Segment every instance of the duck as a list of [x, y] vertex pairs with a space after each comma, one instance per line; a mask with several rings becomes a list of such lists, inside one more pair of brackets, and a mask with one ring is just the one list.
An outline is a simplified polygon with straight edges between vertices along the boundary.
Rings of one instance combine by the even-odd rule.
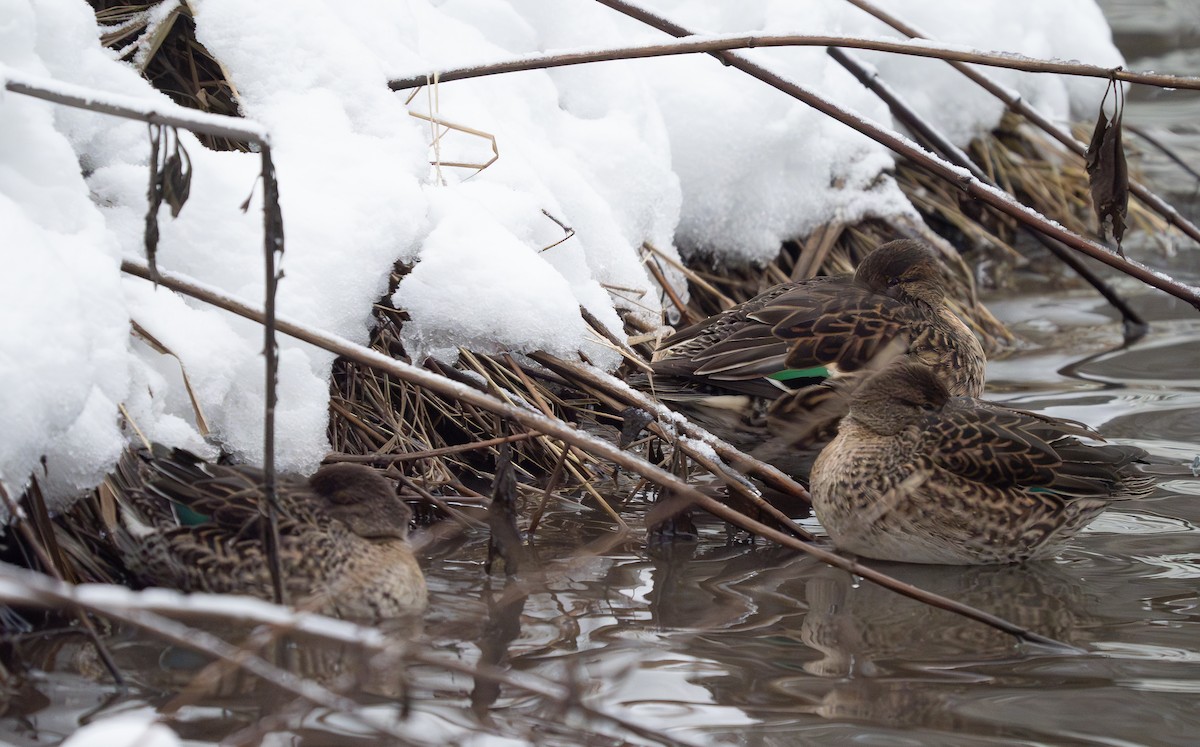
[[1147, 453], [1136, 446], [1105, 443], [1101, 435], [1085, 424], [1022, 410], [968, 396], [954, 396], [934, 370], [921, 362], [899, 359], [866, 378], [852, 396], [833, 440], [823, 448], [812, 467], [810, 489], [814, 514], [838, 549], [878, 560], [949, 565], [979, 565], [1017, 563], [1049, 557], [1115, 501], [1141, 498], [1153, 491], [1153, 478], [1137, 469]]
[[[407, 537], [412, 510], [398, 497], [391, 481], [364, 464], [334, 463], [323, 466], [307, 478], [282, 475], [276, 481], [278, 535], [285, 601], [302, 609], [340, 617], [375, 622], [421, 612], [427, 605], [427, 586]], [[264, 540], [267, 520], [260, 510], [265, 481], [261, 468], [215, 464], [182, 450], [155, 446], [152, 453], [141, 455], [141, 469], [121, 471], [139, 478], [124, 487], [116, 546], [137, 585], [170, 587], [183, 591], [250, 595], [269, 600], [275, 597]]]
[[[845, 408], [843, 396], [886, 351], [929, 364], [954, 395], [978, 396], [983, 392], [986, 358], [979, 340], [946, 304], [947, 279], [941, 262], [931, 245], [916, 239], [899, 239], [882, 244], [865, 257], [852, 275], [823, 276], [777, 285], [740, 304], [683, 329], [664, 339], [653, 357], [649, 381], [634, 385], [677, 407], [722, 438], [796, 476], [804, 477], [820, 445], [827, 441]], [[805, 457], [802, 443], [811, 445]]]

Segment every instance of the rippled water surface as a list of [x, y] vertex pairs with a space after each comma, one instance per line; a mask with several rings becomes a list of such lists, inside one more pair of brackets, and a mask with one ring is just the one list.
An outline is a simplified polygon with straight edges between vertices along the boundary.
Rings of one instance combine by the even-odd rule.
[[[571, 685], [583, 701], [672, 738], [694, 743], [908, 745], [1194, 745], [1200, 740], [1200, 417], [1200, 314], [1157, 294], [1138, 295], [1134, 303], [1153, 323], [1151, 335], [1125, 349], [1113, 315], [1089, 292], [994, 300], [991, 306], [1031, 343], [1024, 350], [989, 364], [989, 396], [1094, 425], [1113, 441], [1141, 445], [1158, 459], [1159, 490], [1149, 499], [1109, 510], [1055, 559], [1022, 567], [953, 568], [876, 564], [904, 581], [970, 604], [1075, 648], [1029, 646], [978, 623], [911, 601], [796, 554], [730, 539], [723, 525], [700, 518], [700, 539], [646, 545], [638, 532], [620, 537], [600, 512], [565, 504], [546, 519], [524, 573], [514, 583], [482, 575], [483, 546], [477, 540], [427, 559], [432, 605], [419, 638], [421, 645], [452, 660], [493, 663], [514, 678]], [[97, 715], [138, 707], [173, 708], [169, 696], [203, 664], [193, 654], [126, 631], [115, 633], [113, 652], [134, 680], [130, 693], [114, 692], [87, 646], [71, 635], [31, 643], [25, 653], [49, 671], [9, 695], [0, 719], [0, 734], [18, 744], [52, 744]], [[408, 701], [413, 732], [431, 743], [577, 743], [591, 732], [597, 745], [643, 740], [630, 732], [558, 712], [544, 700], [460, 674], [417, 669], [404, 689], [397, 672], [375, 673], [354, 689], [377, 717], [398, 717]], [[295, 705], [260, 684], [231, 680], [218, 694], [179, 704], [173, 725], [186, 740], [208, 743], [242, 731], [241, 743], [258, 743], [257, 720], [283, 714], [281, 722], [260, 724], [280, 744], [374, 744], [378, 739], [342, 716]], [[1200, 71], [1200, 11], [1190, 2], [1107, 0], [1134, 67]], [[1166, 94], [1139, 99], [1138, 120], [1170, 128], [1170, 139], [1193, 150], [1200, 144], [1193, 127], [1200, 97]], [[323, 648], [305, 650], [305, 670], [322, 682], [368, 669], [355, 656]], [[1197, 250], [1184, 248], [1168, 264], [1183, 280], [1200, 281]], [[1195, 189], [1187, 179], [1158, 163], [1179, 196]]]

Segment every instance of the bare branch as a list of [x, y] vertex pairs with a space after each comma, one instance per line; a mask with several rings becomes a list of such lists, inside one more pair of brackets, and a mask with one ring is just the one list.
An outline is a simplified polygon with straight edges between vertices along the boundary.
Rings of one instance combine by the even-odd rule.
[[[886, 83], [871, 69], [850, 53], [831, 47], [827, 53], [851, 73], [866, 87], [876, 94], [888, 105], [894, 116], [913, 132], [922, 143], [956, 165], [969, 170], [977, 180], [994, 187], [999, 186], [973, 162], [967, 154], [955, 145], [907, 104], [905, 98]], [[1127, 341], [1131, 342], [1149, 330], [1146, 322], [1122, 297], [1077, 257], [1056, 241], [1038, 231], [1030, 230], [1031, 235], [1093, 287], [1121, 313]]]
[[1025, 72], [1062, 74], [1110, 79], [1166, 88], [1200, 90], [1200, 77], [1135, 72], [1083, 63], [1041, 59], [1010, 53], [977, 51], [925, 41], [920, 42], [837, 35], [691, 35], [684, 41], [529, 55], [494, 63], [451, 69], [389, 81], [389, 87], [395, 91], [410, 89], [435, 81], [439, 83], [497, 74], [607, 61], [714, 52], [751, 48], [815, 46], [853, 48], [1020, 70]]
[[[1074, 138], [1071, 133], [1055, 124], [1026, 102], [1019, 94], [996, 81], [985, 73], [961, 62], [951, 61], [953, 67], [1007, 105], [1011, 110], [1020, 114], [1082, 158], [1086, 157], [1086, 146]], [[1131, 180], [1130, 191], [1144, 203], [1193, 240], [1200, 242], [1200, 228], [1185, 218], [1172, 206], [1141, 183]], [[929, 37], [923, 31], [906, 23], [876, 6], [869, 0], [846, 0], [855, 6], [902, 33], [917, 37]], [[1126, 80], [1118, 75], [1117, 80]]]
[[268, 145], [269, 137], [265, 128], [251, 120], [196, 111], [163, 100], [143, 99], [91, 89], [40, 76], [34, 76], [0, 65], [0, 76], [7, 90], [63, 105], [150, 123], [171, 125], [188, 129], [195, 132]]
[[278, 359], [275, 324], [278, 283], [282, 273], [276, 268], [284, 249], [283, 223], [279, 197], [279, 189], [269, 145], [264, 145], [261, 150], [261, 172], [264, 188], [263, 216], [264, 220], [265, 309], [264, 332], [265, 383], [263, 437], [264, 447], [263, 465], [264, 485], [260, 506], [268, 520], [265, 529], [264, 545], [268, 560], [275, 603], [285, 603], [278, 520], [279, 508], [276, 494], [275, 445], [275, 411], [277, 403]]
[[[1139, 280], [1185, 301], [1200, 311], [1200, 289], [1178, 281], [1137, 262], [1123, 258], [1102, 245], [1076, 234], [1017, 201], [1008, 193], [979, 181], [968, 171], [930, 153], [902, 135], [856, 113], [840, 107], [817, 93], [749, 60], [743, 55], [732, 52], [716, 52], [715, 56], [726, 64], [737, 68], [795, 98], [891, 149], [936, 176], [957, 185], [969, 194], [997, 210], [1058, 240], [1076, 250]], [[625, 0], [596, 0], [607, 6], [675, 36], [689, 36], [688, 30]]]
[[[843, 569], [898, 593], [959, 614], [1015, 636], [1022, 640], [1056, 646], [1066, 645], [972, 607], [913, 587], [822, 547], [805, 542], [753, 520], [712, 498], [665, 470], [608, 442], [600, 440], [565, 422], [532, 410], [506, 403], [489, 394], [351, 342], [337, 335], [289, 320], [279, 319], [277, 325], [280, 332], [329, 351], [365, 366], [445, 396], [471, 404], [573, 445], [599, 459], [607, 460], [670, 490], [719, 518], [779, 544], [809, 554], [832, 566]], [[263, 311], [220, 291], [175, 273], [159, 271], [158, 284], [260, 323], [264, 321]], [[121, 271], [151, 281], [150, 269], [140, 260], [124, 259]]]
[[0, 600], [55, 609], [66, 608], [93, 612], [138, 627], [174, 644], [209, 655], [245, 670], [284, 690], [313, 703], [350, 715], [371, 729], [390, 736], [400, 737], [401, 733], [390, 724], [381, 722], [354, 701], [331, 691], [315, 682], [301, 678], [235, 646], [210, 633], [187, 626], [152, 612], [120, 604], [120, 597], [135, 594], [122, 587], [102, 585], [74, 586], [37, 573], [6, 564], [0, 564]]

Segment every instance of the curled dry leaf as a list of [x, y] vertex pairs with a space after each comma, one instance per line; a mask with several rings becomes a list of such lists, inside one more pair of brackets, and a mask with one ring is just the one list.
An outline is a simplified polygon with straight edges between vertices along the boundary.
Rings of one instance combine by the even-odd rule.
[[174, 152], [166, 160], [161, 174], [163, 199], [170, 205], [172, 217], [176, 218], [190, 195], [190, 185], [192, 173], [190, 158], [180, 142], [176, 132]]
[[1126, 160], [1122, 139], [1123, 97], [1120, 84], [1112, 81], [1108, 90], [1115, 90], [1116, 103], [1112, 119], [1108, 118], [1104, 110], [1107, 93], [1101, 103], [1097, 121], [1086, 155], [1086, 167], [1094, 209], [1100, 222], [1100, 234], [1105, 235], [1105, 218], [1111, 218], [1113, 235], [1117, 242], [1118, 253], [1124, 256], [1121, 243], [1125, 229], [1125, 219], [1128, 207], [1129, 185]]
[[[170, 206], [172, 217], [176, 218], [189, 197], [192, 172], [190, 158], [180, 142], [177, 128], [171, 127], [171, 136], [167, 136], [167, 126], [150, 124], [149, 128], [151, 148], [149, 162], [150, 174], [147, 194], [148, 206], [145, 219], [144, 242], [147, 260], [153, 274], [157, 277], [156, 254], [160, 233], [158, 223], [158, 211], [164, 201]], [[173, 138], [174, 142], [173, 152], [167, 155], [166, 143]]]

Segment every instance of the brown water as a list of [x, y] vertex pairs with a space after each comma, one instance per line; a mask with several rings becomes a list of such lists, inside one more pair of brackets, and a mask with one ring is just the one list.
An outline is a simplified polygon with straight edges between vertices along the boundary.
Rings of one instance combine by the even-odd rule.
[[[1151, 499], [1110, 509], [1055, 560], [1020, 567], [948, 568], [879, 564], [880, 568], [916, 585], [961, 600], [1079, 648], [1078, 652], [1029, 646], [968, 620], [905, 599], [793, 553], [728, 540], [723, 525], [700, 518], [700, 540], [646, 544], [638, 533], [619, 537], [599, 511], [564, 502], [546, 519], [521, 578], [536, 592], [497, 604], [505, 581], [482, 574], [483, 544], [475, 539], [427, 560], [432, 602], [421, 639], [424, 647], [450, 660], [495, 662], [514, 676], [552, 682], [572, 680], [586, 703], [688, 743], [908, 745], [1195, 745], [1200, 741], [1200, 481], [1189, 466], [1200, 457], [1200, 314], [1162, 295], [1142, 293], [1133, 302], [1153, 323], [1149, 337], [1124, 350], [1115, 317], [1092, 293], [1081, 292], [992, 300], [992, 308], [1030, 342], [1025, 350], [989, 365], [989, 396], [1094, 425], [1114, 441], [1138, 444], [1163, 461], [1159, 489]], [[111, 648], [134, 682], [129, 693], [117, 693], [106, 681], [88, 647], [76, 636], [47, 637], [24, 651], [44, 669], [7, 699], [0, 736], [21, 745], [52, 744], [95, 717], [145, 705], [159, 707], [203, 663], [195, 655], [127, 631], [116, 631]], [[522, 744], [615, 744], [646, 741], [615, 727], [559, 712], [548, 702], [507, 686], [494, 690], [465, 676], [420, 667], [410, 673], [408, 732], [417, 743]], [[266, 741], [273, 744], [371, 744], [381, 741], [340, 715], [295, 704], [264, 687], [236, 683], [179, 710], [172, 726], [186, 739], [204, 743], [220, 740], [267, 717], [289, 714]], [[1107, 1], [1134, 69], [1200, 70], [1200, 10], [1185, 2]], [[1200, 100], [1193, 92], [1132, 96], [1128, 120], [1145, 124], [1189, 154], [1200, 149], [1194, 122]], [[397, 676], [360, 687], [355, 695], [378, 719], [402, 713]], [[1143, 258], [1194, 284], [1200, 280], [1199, 250], [1182, 246], [1170, 259], [1146, 253]], [[322, 648], [305, 669], [323, 680], [363, 668], [354, 656]], [[1186, 205], [1197, 188], [1168, 162], [1153, 155], [1150, 167]]]

